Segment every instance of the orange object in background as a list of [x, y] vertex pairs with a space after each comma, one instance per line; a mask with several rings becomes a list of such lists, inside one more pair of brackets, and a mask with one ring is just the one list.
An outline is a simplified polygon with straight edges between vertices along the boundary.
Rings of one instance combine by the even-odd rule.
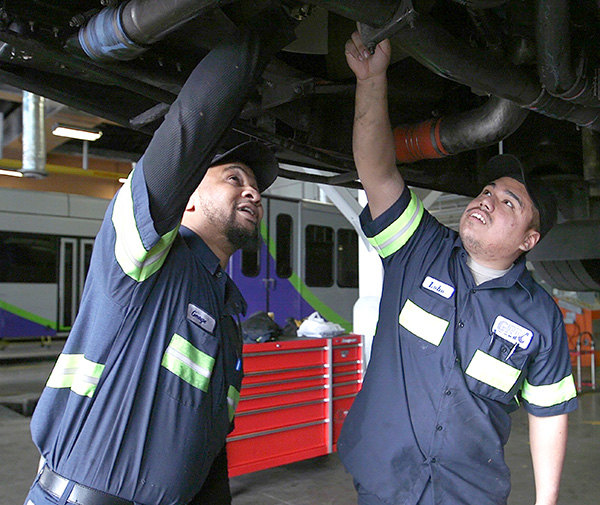
[[[577, 345], [577, 340], [581, 335], [581, 367], [589, 367], [591, 363], [591, 342], [590, 335], [594, 335], [598, 339], [598, 335], [594, 334], [594, 321], [600, 321], [600, 310], [593, 310], [577, 307], [579, 310], [571, 310], [569, 302], [556, 300], [563, 314], [565, 321], [565, 327], [569, 342], [569, 349], [575, 352]], [[595, 354], [596, 366], [599, 362], [600, 354], [600, 342], [597, 342]], [[572, 353], [571, 360], [574, 367], [576, 366], [576, 362], [577, 356]]]

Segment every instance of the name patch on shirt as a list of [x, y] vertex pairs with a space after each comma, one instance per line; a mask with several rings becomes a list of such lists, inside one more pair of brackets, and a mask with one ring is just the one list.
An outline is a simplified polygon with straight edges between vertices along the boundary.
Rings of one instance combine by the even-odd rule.
[[187, 309], [187, 319], [193, 323], [199, 326], [204, 330], [210, 333], [212, 333], [215, 327], [216, 323], [215, 319], [209, 314], [202, 309], [190, 303]]
[[528, 347], [533, 337], [533, 332], [530, 330], [521, 326], [507, 318], [502, 316], [497, 316], [492, 327], [492, 331], [498, 336], [524, 349]]
[[447, 299], [451, 297], [454, 292], [454, 288], [451, 286], [429, 276], [427, 276], [423, 282], [422, 287], [438, 294]]

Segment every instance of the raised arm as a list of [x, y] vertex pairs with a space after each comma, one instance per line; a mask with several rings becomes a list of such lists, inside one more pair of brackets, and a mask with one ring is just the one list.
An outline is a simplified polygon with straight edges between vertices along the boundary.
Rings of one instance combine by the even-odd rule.
[[346, 44], [345, 51], [348, 64], [356, 76], [356, 87], [355, 110], [353, 133], [353, 149], [354, 159], [362, 185], [366, 191], [372, 218], [379, 216], [397, 200], [404, 188], [404, 181], [396, 166], [395, 148], [388, 110], [387, 79], [386, 72], [390, 61], [391, 49], [389, 41], [385, 40], [377, 46], [374, 54], [370, 54], [364, 45], [357, 31]]
[[271, 8], [256, 15], [255, 21], [230, 41], [221, 43], [204, 58], [191, 73], [160, 127], [155, 133], [142, 159], [142, 164], [149, 195], [151, 212], [156, 230], [161, 235], [176, 226], [180, 221], [189, 197], [201, 181], [221, 142], [231, 125], [237, 118], [249, 95], [253, 91], [267, 64], [277, 51], [293, 40], [293, 21], [281, 9]]
[[568, 427], [568, 414], [546, 417], [539, 417], [529, 414], [529, 435], [534, 474], [536, 497], [536, 505], [557, 505], [559, 488], [566, 448]]

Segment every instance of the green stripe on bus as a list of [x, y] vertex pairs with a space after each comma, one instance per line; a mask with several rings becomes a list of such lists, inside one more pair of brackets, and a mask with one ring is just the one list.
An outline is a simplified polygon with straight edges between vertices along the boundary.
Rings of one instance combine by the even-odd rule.
[[[345, 319], [319, 299], [294, 271], [288, 279], [294, 288], [308, 304], [321, 314], [328, 321], [339, 324], [347, 331], [352, 331], [352, 323]], [[262, 220], [260, 228], [262, 238], [266, 242], [269, 254], [276, 262], [276, 246], [275, 242], [268, 234], [266, 224]]]
[[23, 309], [16, 306], [10, 304], [4, 301], [0, 300], [0, 308], [17, 316], [43, 326], [53, 329], [55, 329], [57, 324], [56, 321], [52, 321], [27, 311]]

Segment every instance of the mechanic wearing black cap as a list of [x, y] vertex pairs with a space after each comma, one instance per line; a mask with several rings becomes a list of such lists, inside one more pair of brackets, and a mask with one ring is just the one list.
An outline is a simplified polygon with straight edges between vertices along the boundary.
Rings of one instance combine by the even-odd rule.
[[278, 173], [278, 163], [266, 145], [251, 141], [213, 158], [226, 131], [241, 109], [272, 54], [286, 43], [277, 33], [271, 15], [267, 43], [254, 33], [246, 32], [235, 41], [213, 49], [193, 71], [135, 169], [110, 204], [94, 247], [90, 268], [78, 316], [36, 408], [31, 425], [33, 440], [41, 452], [43, 465], [24, 503], [31, 505], [75, 503], [83, 505], [142, 505], [231, 504], [224, 439], [231, 429], [242, 380], [242, 341], [235, 319], [246, 310], [244, 298], [224, 270], [231, 255], [238, 249], [258, 244], [258, 227], [263, 214], [260, 193], [272, 184]]
[[549, 195], [532, 184], [525, 186], [521, 165], [514, 156], [502, 155], [493, 158], [487, 166], [492, 180], [468, 206], [461, 218], [459, 234], [441, 225], [423, 208], [423, 204], [406, 185], [396, 166], [394, 141], [388, 116], [386, 72], [391, 52], [389, 41], [380, 42], [372, 56], [366, 49], [357, 32], [346, 45], [347, 60], [357, 79], [353, 143], [356, 166], [369, 201], [361, 217], [363, 229], [382, 259], [385, 273], [377, 330], [364, 383], [345, 421], [337, 447], [344, 466], [353, 475], [360, 505], [457, 505], [506, 505], [510, 489], [510, 472], [504, 461], [504, 448], [510, 432], [510, 415], [521, 403], [528, 413], [537, 505], [556, 505], [567, 437], [567, 414], [576, 408], [577, 402], [562, 314], [552, 299], [528, 274], [523, 254], [532, 249], [554, 222], [556, 211]]

